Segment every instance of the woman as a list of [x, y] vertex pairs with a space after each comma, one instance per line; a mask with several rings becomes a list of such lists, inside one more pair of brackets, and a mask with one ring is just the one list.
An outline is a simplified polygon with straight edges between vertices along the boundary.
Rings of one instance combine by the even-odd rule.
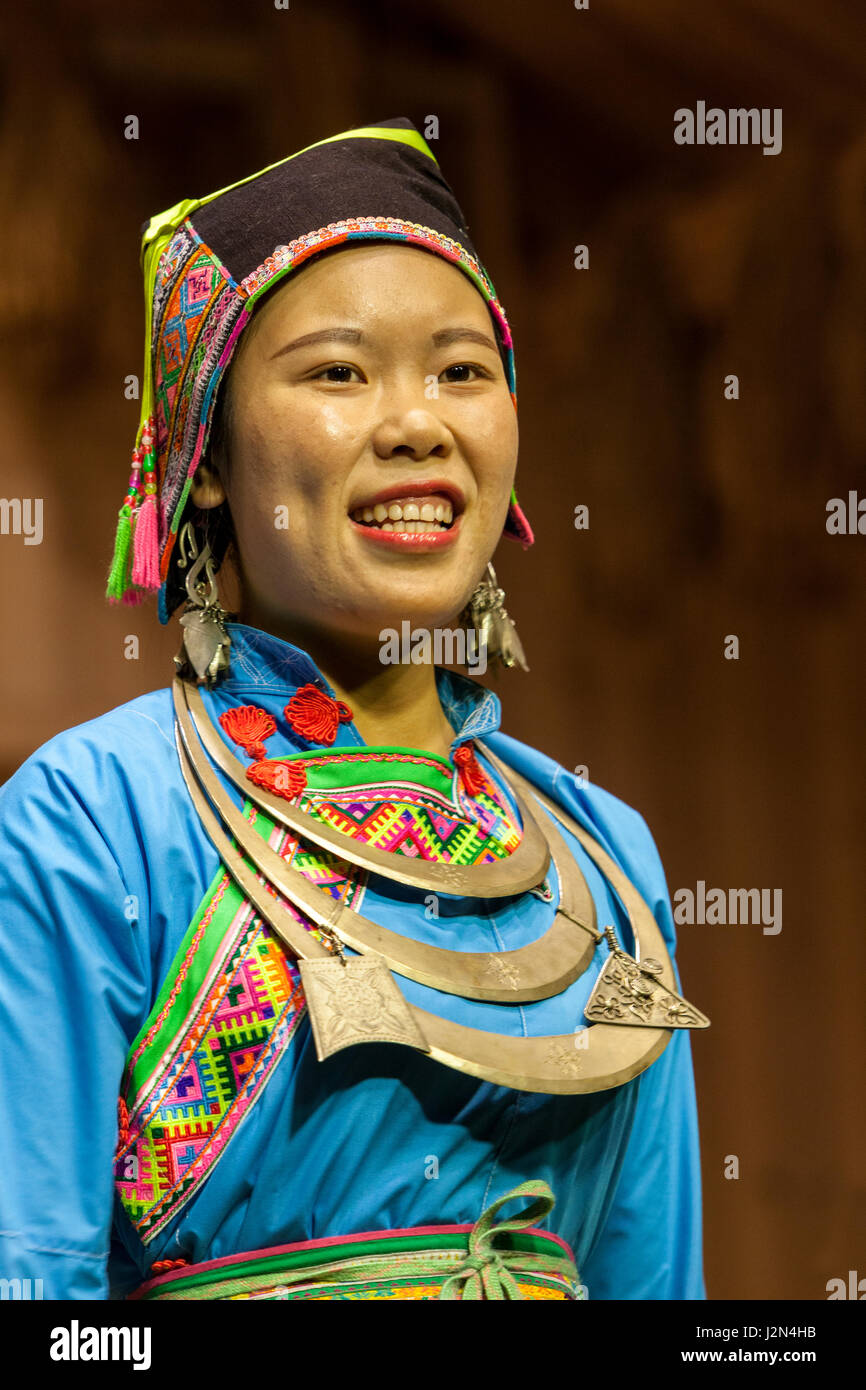
[[[679, 996], [670, 905], [658, 853], [640, 815], [500, 730], [500, 699], [482, 685], [424, 657], [470, 631], [469, 669], [524, 661], [489, 562], [502, 533], [530, 545], [534, 537], [513, 491], [518, 444], [510, 330], [454, 198], [420, 132], [400, 118], [336, 135], [206, 199], [185, 202], [149, 223], [143, 245], [148, 320], [142, 414], [107, 596], [133, 604], [156, 592], [163, 624], [185, 600], [175, 681], [45, 743], [2, 789], [3, 1234], [5, 1277], [39, 1278], [49, 1298], [703, 1298], [697, 1127], [688, 1029], [708, 1022]], [[216, 573], [233, 540], [242, 601], [231, 619], [220, 606]]]

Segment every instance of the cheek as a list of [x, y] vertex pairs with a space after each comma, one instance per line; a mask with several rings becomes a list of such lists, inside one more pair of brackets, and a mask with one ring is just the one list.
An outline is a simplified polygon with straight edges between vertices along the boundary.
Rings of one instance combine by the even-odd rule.
[[494, 413], [481, 412], [472, 429], [472, 440], [478, 474], [485, 487], [495, 491], [510, 485], [516, 464], [518, 448], [518, 432], [515, 410], [509, 399], [507, 407]]
[[357, 407], [354, 412], [349, 408], [347, 402], [341, 403], [323, 396], [319, 402], [313, 402], [305, 412], [307, 428], [311, 437], [315, 437], [326, 446], [331, 446], [335, 449], [353, 451], [362, 441], [364, 436], [353, 416], [358, 414]]
[[294, 399], [290, 410], [278, 391], [260, 397], [254, 406], [238, 416], [233, 437], [233, 452], [236, 462], [231, 502], [241, 526], [271, 533], [275, 506], [284, 505], [291, 514], [321, 512], [330, 505], [341, 505], [345, 480], [365, 436], [346, 419], [346, 413], [340, 406], [320, 397], [312, 400]]

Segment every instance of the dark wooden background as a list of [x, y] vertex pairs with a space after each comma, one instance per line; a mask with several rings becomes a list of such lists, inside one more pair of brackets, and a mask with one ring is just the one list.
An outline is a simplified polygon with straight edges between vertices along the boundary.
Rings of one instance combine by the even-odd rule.
[[[826, 501], [866, 487], [866, 217], [866, 52], [858, 0], [792, 6], [788, 0], [594, 0], [587, 12], [562, 3], [292, 1], [288, 12], [260, 3], [77, 0], [22, 8], [7, 19], [2, 47], [0, 293], [2, 495], [45, 498], [44, 544], [0, 535], [4, 654], [0, 679], [0, 777], [52, 735], [170, 680], [177, 627], [160, 628], [155, 607], [115, 610], [102, 598], [117, 513], [127, 480], [138, 406], [123, 397], [124, 376], [142, 370], [143, 310], [137, 251], [142, 220], [184, 197], [205, 194], [340, 129], [395, 115], [441, 120], [436, 152], [504, 302], [515, 335], [521, 432], [519, 494], [538, 535], [532, 552], [503, 542], [496, 561], [533, 668], [497, 678], [508, 731], [589, 775], [644, 813], [660, 847], [670, 887], [782, 888], [783, 931], [771, 937], [757, 925], [681, 927], [678, 955], [686, 992], [714, 1021], [694, 1042], [702, 1144], [709, 1297], [825, 1299], [828, 1279], [866, 1268], [863, 1153], [864, 817], [866, 813], [863, 702], [866, 536], [828, 536]], [[783, 152], [770, 158], [754, 147], [679, 147], [673, 141], [673, 111], [696, 104], [783, 108]], [[590, 245], [590, 269], [573, 269], [575, 244]], [[740, 400], [724, 400], [723, 377], [739, 375]], [[723, 659], [725, 635], [740, 636], [740, 660]], [[139, 634], [140, 660], [123, 659], [126, 634]], [[573, 529], [576, 504], [590, 506], [590, 530]], [[124, 140], [124, 117], [139, 116], [140, 140]], [[724, 1179], [729, 1154], [740, 1158], [739, 1180]]]

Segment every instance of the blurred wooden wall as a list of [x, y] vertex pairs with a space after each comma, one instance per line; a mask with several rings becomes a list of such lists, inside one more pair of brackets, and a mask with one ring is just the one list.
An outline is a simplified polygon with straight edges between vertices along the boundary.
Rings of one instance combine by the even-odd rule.
[[[538, 535], [530, 553], [503, 542], [496, 562], [533, 669], [497, 677], [507, 728], [637, 806], [655, 834], [671, 887], [782, 888], [783, 931], [765, 936], [758, 925], [681, 927], [678, 953], [685, 991], [714, 1021], [693, 1043], [702, 1139], [709, 1297], [824, 1299], [827, 1281], [863, 1264], [865, 1225], [862, 1104], [866, 775], [863, 728], [866, 537], [826, 534], [826, 500], [866, 486], [866, 336], [866, 55], [857, 5], [837, 0], [793, 14], [783, 0], [713, 5], [682, 0], [608, 0], [580, 13], [565, 5], [432, 0], [424, 6], [292, 3], [290, 10], [159, 0], [137, 9], [81, 0], [74, 6], [20, 10], [4, 33], [0, 181], [2, 495], [44, 498], [44, 543], [0, 535], [5, 660], [0, 678], [0, 776], [7, 776], [50, 735], [169, 681], [177, 627], [160, 628], [154, 608], [113, 610], [102, 595], [138, 415], [123, 379], [141, 369], [143, 318], [137, 251], [141, 221], [181, 198], [206, 193], [330, 133], [389, 115], [439, 116], [438, 155], [509, 314], [515, 335], [521, 430], [520, 496]], [[752, 147], [680, 147], [673, 142], [673, 111], [696, 104], [783, 108], [783, 150], [773, 158]], [[140, 635], [140, 660], [123, 659], [127, 633]], [[574, 270], [573, 247], [588, 244], [590, 269]], [[122, 138], [126, 115], [140, 117], [140, 140]], [[723, 659], [726, 635], [740, 637], [740, 660]], [[739, 376], [740, 400], [724, 399], [727, 374]], [[576, 505], [589, 506], [589, 530], [573, 528]], [[739, 1156], [740, 1179], [724, 1179], [729, 1154]]]

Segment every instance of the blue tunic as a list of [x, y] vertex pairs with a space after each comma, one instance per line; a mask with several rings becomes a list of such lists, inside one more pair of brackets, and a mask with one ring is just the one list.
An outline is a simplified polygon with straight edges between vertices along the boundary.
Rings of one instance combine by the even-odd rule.
[[[41, 1279], [46, 1299], [120, 1298], [144, 1280], [153, 1260], [184, 1257], [192, 1263], [326, 1235], [475, 1221], [487, 1205], [524, 1179], [544, 1178], [558, 1199], [544, 1226], [570, 1243], [589, 1299], [703, 1299], [701, 1196], [697, 1118], [689, 1031], [676, 1029], [663, 1054], [639, 1077], [607, 1091], [566, 1097], [517, 1091], [464, 1075], [406, 1047], [378, 1044], [352, 1047], [319, 1064], [305, 1016], [270, 1082], [193, 1198], [146, 1249], [120, 1206], [113, 1180], [119, 1086], [128, 1054], [220, 862], [184, 786], [174, 741], [171, 688], [152, 691], [47, 741], [0, 790], [0, 1277]], [[498, 695], [465, 677], [436, 667], [439, 698], [456, 734], [450, 750], [477, 737], [577, 819], [620, 865], [652, 909], [672, 956], [676, 935], [662, 864], [644, 818], [614, 796], [577, 778], [546, 755], [500, 732]], [[538, 938], [550, 926], [559, 890], [552, 870], [553, 903], [529, 893], [515, 899], [461, 900], [462, 912], [431, 920], [418, 893], [398, 905], [366, 888], [364, 915], [420, 940], [470, 951], [514, 949]], [[310, 748], [286, 726], [282, 708], [300, 685], [325, 678], [306, 652], [257, 628], [231, 622], [231, 675], [203, 697], [212, 720], [230, 706], [252, 703], [274, 714], [280, 732], [268, 740], [268, 758]], [[523, 1035], [573, 1032], [608, 951], [602, 941], [585, 973], [556, 998], [520, 1006], [468, 1001], [404, 979], [400, 984], [411, 1003], [467, 1025]], [[612, 922], [623, 945], [632, 949], [628, 923], [614, 894], [573, 835], [562, 831], [593, 893], [600, 927]], [[340, 723], [335, 746], [365, 744], [354, 723]], [[219, 774], [237, 806], [244, 798]]]

